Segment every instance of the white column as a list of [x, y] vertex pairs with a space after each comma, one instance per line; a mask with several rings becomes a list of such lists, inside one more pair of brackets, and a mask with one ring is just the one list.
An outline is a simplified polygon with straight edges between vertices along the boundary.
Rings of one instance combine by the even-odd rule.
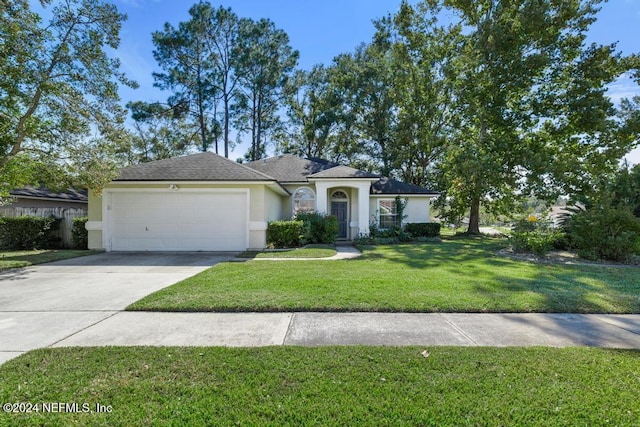
[[360, 234], [369, 235], [369, 199], [370, 183], [358, 185], [358, 226]]
[[321, 181], [315, 181], [316, 191], [316, 210], [320, 213], [327, 213], [328, 211], [327, 202], [328, 184]]

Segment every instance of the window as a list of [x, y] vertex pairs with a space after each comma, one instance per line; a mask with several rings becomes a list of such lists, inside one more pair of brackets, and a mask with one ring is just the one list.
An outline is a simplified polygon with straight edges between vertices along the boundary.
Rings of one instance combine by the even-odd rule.
[[315, 195], [313, 191], [309, 188], [303, 187], [295, 191], [293, 201], [294, 199], [293, 214], [295, 215], [301, 212], [315, 212]]
[[332, 196], [332, 200], [347, 200], [348, 198], [345, 192], [341, 191], [335, 191]]
[[387, 229], [392, 228], [397, 225], [397, 208], [396, 201], [392, 199], [387, 200], [379, 200], [378, 208], [379, 220], [379, 227], [382, 229]]

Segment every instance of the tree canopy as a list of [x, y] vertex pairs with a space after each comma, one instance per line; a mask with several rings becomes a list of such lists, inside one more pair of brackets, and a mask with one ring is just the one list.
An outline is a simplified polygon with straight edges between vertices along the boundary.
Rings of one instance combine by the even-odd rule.
[[[121, 24], [126, 18], [112, 4], [98, 0], [70, 0], [52, 5], [50, 22], [44, 23], [27, 0], [0, 0], [0, 32], [2, 39], [0, 46], [0, 173], [3, 184], [0, 193], [5, 194], [12, 189], [27, 184], [42, 183], [54, 186], [68, 184], [72, 176], [84, 184], [97, 188], [114, 173], [119, 145], [123, 140], [123, 127], [125, 111], [120, 104], [117, 90], [119, 84], [136, 86], [119, 71], [119, 61], [108, 52], [118, 48]], [[42, 1], [43, 7], [50, 7], [49, 1]]]
[[71, 177], [95, 189], [111, 179], [117, 165], [154, 160], [198, 150], [229, 153], [235, 142], [247, 138], [251, 145], [244, 158], [256, 161], [270, 150], [324, 158], [440, 190], [439, 213], [444, 220], [470, 215], [469, 232], [479, 232], [480, 208], [495, 215], [512, 211], [530, 196], [553, 202], [560, 195], [582, 198], [603, 191], [622, 157], [640, 142], [640, 96], [613, 104], [606, 87], [624, 75], [640, 83], [640, 55], [623, 56], [614, 45], [586, 44], [586, 34], [598, 15], [600, 0], [541, 1], [537, 0], [441, 0], [401, 1], [399, 11], [375, 21], [375, 35], [369, 42], [309, 70], [296, 70], [299, 53], [291, 47], [288, 35], [268, 19], [239, 18], [232, 10], [201, 1], [189, 8], [189, 19], [175, 26], [169, 23], [152, 34], [159, 71], [154, 73], [155, 85], [169, 94], [163, 102], [138, 101], [127, 103], [133, 122], [125, 129], [125, 112], [117, 95], [119, 85], [136, 86], [120, 72], [116, 53], [121, 25], [126, 17], [105, 0], [42, 1], [43, 7], [51, 7], [51, 18], [46, 24], [27, 0], [0, 0], [0, 177], [5, 184], [0, 193], [25, 184], [66, 185]]
[[[245, 18], [239, 19], [231, 9], [220, 8], [214, 9], [209, 2], [200, 2], [189, 8], [190, 20], [179, 23], [177, 28], [167, 22], [163, 30], [153, 33], [154, 56], [163, 71], [154, 74], [157, 87], [172, 92], [167, 101], [168, 107], [188, 118], [199, 135], [198, 149], [206, 151], [213, 147], [217, 154], [220, 150], [217, 142], [222, 136], [224, 147], [224, 155], [228, 157], [232, 142], [229, 137], [232, 124], [240, 135], [247, 133], [251, 136], [251, 147], [248, 154], [249, 159], [261, 158], [266, 153], [265, 138], [270, 132], [276, 132], [281, 124], [277, 112], [282, 105], [282, 90], [289, 75], [297, 63], [298, 53], [290, 47], [288, 37], [285, 32], [276, 28], [274, 23], [266, 19], [255, 21]], [[218, 111], [221, 103], [222, 113]]]
[[[323, 73], [310, 73], [302, 86], [307, 93], [297, 99], [313, 99], [318, 87], [334, 87], [342, 100], [327, 105], [326, 111], [313, 111], [316, 117], [338, 117], [329, 129], [337, 135], [340, 129], [350, 129], [349, 141], [338, 141], [323, 133], [321, 141], [336, 141], [334, 146], [323, 145], [325, 153], [348, 152], [350, 162], [415, 184], [432, 186], [443, 192], [438, 201], [442, 218], [454, 219], [470, 211], [469, 232], [478, 233], [480, 206], [495, 214], [515, 211], [521, 199], [534, 195], [550, 202], [561, 195], [576, 196], [600, 190], [605, 181], [599, 178], [616, 170], [620, 158], [638, 144], [638, 101], [624, 100], [616, 107], [606, 93], [608, 85], [627, 73], [639, 70], [637, 56], [623, 57], [613, 45], [586, 44], [586, 32], [597, 17], [599, 1], [572, 1], [426, 0], [413, 5], [403, 0], [399, 12], [377, 21], [374, 39], [351, 54], [340, 55]], [[314, 132], [323, 129], [320, 122], [308, 121], [299, 138], [310, 142], [310, 125], [317, 124]], [[292, 103], [301, 118], [299, 105]], [[308, 82], [312, 76], [320, 82]]]

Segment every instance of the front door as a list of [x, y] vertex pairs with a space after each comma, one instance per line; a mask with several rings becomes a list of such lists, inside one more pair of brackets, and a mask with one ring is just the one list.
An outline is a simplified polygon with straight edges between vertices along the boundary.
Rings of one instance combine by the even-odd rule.
[[348, 233], [347, 235], [348, 227], [348, 218], [347, 211], [348, 203], [340, 201], [332, 201], [331, 206], [331, 214], [337, 217], [339, 226], [338, 237], [344, 239], [348, 238]]

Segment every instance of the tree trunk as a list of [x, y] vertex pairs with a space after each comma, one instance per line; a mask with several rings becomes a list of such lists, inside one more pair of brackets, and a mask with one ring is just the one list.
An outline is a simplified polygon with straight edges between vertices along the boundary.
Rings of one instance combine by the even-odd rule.
[[261, 97], [259, 97], [257, 106], [256, 111], [256, 149], [257, 147], [256, 156], [256, 160], [260, 160], [263, 156], [262, 157], [263, 152], [261, 144], [262, 144], [262, 123], [261, 119], [262, 115], [262, 106]]
[[[228, 158], [229, 156], [229, 123], [230, 119], [229, 114], [229, 96], [225, 92], [224, 97], [224, 145], [225, 157]], [[226, 85], [225, 88], [226, 91]]]
[[254, 161], [257, 160], [257, 146], [258, 142], [256, 140], [256, 127], [257, 123], [256, 112], [256, 101], [255, 94], [254, 92], [252, 99], [251, 125], [252, 129], [251, 128], [252, 138], [252, 143], [251, 156], [250, 161]]
[[204, 116], [204, 112], [203, 111], [201, 106], [198, 114], [198, 118], [200, 127], [200, 133], [202, 141], [202, 145], [201, 150], [202, 152], [206, 152], [208, 148], [208, 146], [206, 134], [206, 125]]
[[469, 223], [468, 227], [467, 234], [475, 235], [480, 234], [479, 226], [480, 208], [480, 197], [474, 196], [471, 202], [471, 211], [469, 219]]
[[[214, 127], [215, 131], [214, 135], [215, 149], [215, 153], [219, 155], [219, 135], [217, 127], [217, 123], [214, 118], [214, 124], [213, 122], [212, 127]], [[216, 118], [217, 116], [217, 104], [214, 104], [213, 111], [213, 117]]]

